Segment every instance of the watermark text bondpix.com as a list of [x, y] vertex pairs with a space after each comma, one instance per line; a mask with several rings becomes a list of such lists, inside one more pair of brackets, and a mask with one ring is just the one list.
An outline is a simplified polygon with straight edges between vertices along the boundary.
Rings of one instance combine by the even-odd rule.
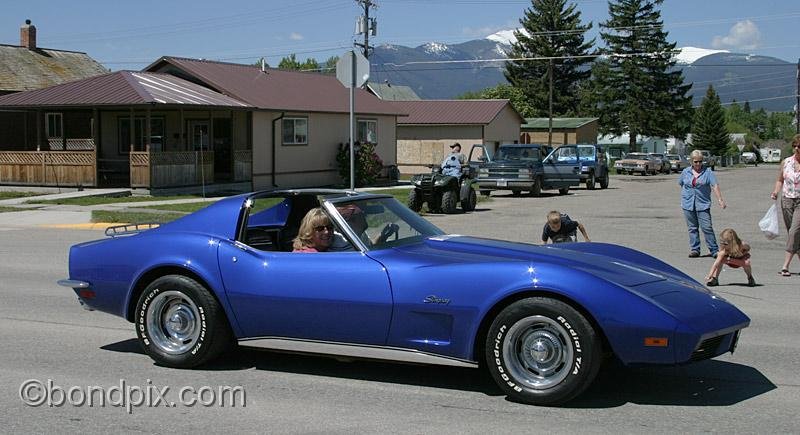
[[124, 408], [130, 415], [134, 408], [147, 407], [174, 407], [178, 406], [191, 407], [195, 406], [214, 407], [246, 407], [246, 393], [243, 386], [219, 386], [215, 387], [203, 386], [196, 388], [188, 385], [174, 391], [171, 387], [153, 385], [151, 380], [147, 378], [145, 386], [131, 385], [123, 378], [118, 384], [111, 386], [60, 386], [51, 379], [43, 380], [29, 379], [21, 383], [19, 390], [19, 398], [27, 405], [33, 407], [62, 407], [66, 406], [81, 407], [113, 407]]

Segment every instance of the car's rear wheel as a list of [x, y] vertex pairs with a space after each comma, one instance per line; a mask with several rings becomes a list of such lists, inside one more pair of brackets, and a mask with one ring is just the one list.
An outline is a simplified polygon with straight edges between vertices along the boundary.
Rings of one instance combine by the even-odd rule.
[[409, 193], [407, 200], [407, 207], [415, 212], [420, 212], [423, 203], [422, 198], [418, 191], [416, 189], [412, 189]]
[[562, 195], [567, 195], [570, 189], [569, 187], [564, 187], [559, 189], [558, 190], [559, 194]]
[[226, 349], [232, 342], [232, 334], [224, 312], [208, 289], [191, 278], [179, 275], [167, 275], [154, 280], [142, 293], [137, 304], [135, 316], [136, 333], [143, 348], [148, 355], [159, 364], [170, 367], [187, 368], [198, 366], [210, 360]]
[[500, 388], [513, 400], [538, 405], [556, 405], [569, 401], [585, 390], [595, 378], [601, 363], [600, 341], [592, 326], [582, 314], [564, 302], [544, 297], [532, 297], [515, 302], [502, 310], [490, 327], [486, 343], [485, 354], [488, 369]]
[[483, 196], [485, 196], [489, 197], [491, 195], [491, 191], [489, 190], [480, 190], [480, 194]]
[[512, 189], [512, 195], [516, 197], [516, 196], [520, 196], [522, 191], [518, 189]]
[[595, 174], [594, 172], [590, 172], [587, 179], [586, 180], [585, 184], [586, 188], [590, 190], [594, 190], [595, 189], [596, 179]]
[[452, 190], [448, 190], [442, 194], [442, 202], [441, 206], [442, 212], [448, 214], [456, 213], [457, 195], [456, 191]]
[[609, 185], [609, 181], [610, 175], [607, 171], [604, 177], [600, 179], [600, 188], [603, 189], [607, 189]]

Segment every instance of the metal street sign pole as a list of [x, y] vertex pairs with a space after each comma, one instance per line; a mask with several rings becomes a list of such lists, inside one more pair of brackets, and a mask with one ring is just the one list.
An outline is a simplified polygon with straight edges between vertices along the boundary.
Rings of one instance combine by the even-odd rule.
[[350, 103], [349, 111], [350, 141], [349, 145], [350, 155], [350, 190], [354, 190], [355, 182], [355, 169], [354, 146], [354, 97], [356, 85], [356, 58], [355, 53], [351, 50], [351, 77], [349, 93]]

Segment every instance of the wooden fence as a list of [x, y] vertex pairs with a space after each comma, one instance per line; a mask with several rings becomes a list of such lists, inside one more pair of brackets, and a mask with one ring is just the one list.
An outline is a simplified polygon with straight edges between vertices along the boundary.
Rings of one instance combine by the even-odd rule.
[[130, 177], [131, 187], [155, 188], [189, 186], [203, 184], [209, 184], [214, 182], [214, 153], [210, 151], [177, 151], [163, 152], [145, 151], [143, 152], [130, 152]]
[[20, 184], [46, 186], [83, 186], [92, 187], [97, 186], [96, 172], [96, 155], [94, 151], [0, 151], [0, 184]]

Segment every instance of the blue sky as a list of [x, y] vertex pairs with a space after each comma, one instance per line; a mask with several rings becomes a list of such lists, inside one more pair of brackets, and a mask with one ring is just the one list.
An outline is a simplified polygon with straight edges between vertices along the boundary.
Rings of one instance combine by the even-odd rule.
[[[0, 43], [16, 45], [19, 41], [19, 27], [29, 18], [37, 28], [39, 46], [86, 52], [112, 70], [141, 68], [164, 54], [251, 63], [263, 56], [274, 67], [282, 57], [295, 52], [299, 58], [313, 57], [320, 60], [342, 53], [352, 45], [355, 18], [361, 10], [353, 0], [236, 1], [139, 0], [130, 2], [102, 0], [74, 0], [70, 2], [29, 0], [18, 2], [5, 2], [0, 19]], [[666, 0], [662, 7], [662, 15], [671, 40], [682, 46], [722, 49], [739, 52], [772, 56], [795, 63], [800, 55], [800, 25], [800, 0]], [[428, 42], [457, 43], [486, 36], [499, 30], [514, 28], [531, 1], [497, 0], [374, 0], [378, 6], [373, 12], [378, 21], [378, 35], [370, 42], [415, 46]], [[607, 2], [603, 0], [577, 0], [584, 21], [593, 21], [595, 35], [598, 23], [607, 20]]]

